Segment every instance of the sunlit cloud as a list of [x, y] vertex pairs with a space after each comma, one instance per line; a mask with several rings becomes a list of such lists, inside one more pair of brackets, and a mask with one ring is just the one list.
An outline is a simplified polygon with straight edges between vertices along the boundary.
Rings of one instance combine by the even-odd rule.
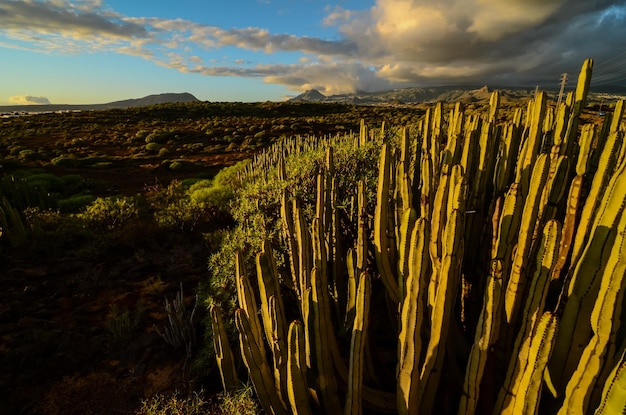
[[[615, 67], [626, 64], [626, 56], [616, 63], [614, 57], [626, 49], [626, 1], [588, 0], [379, 0], [368, 10], [349, 10], [341, 7], [327, 8], [321, 25], [336, 29], [336, 37], [328, 39], [273, 32], [263, 27], [223, 28], [181, 19], [164, 19], [142, 16], [124, 16], [107, 7], [105, 2], [98, 0], [14, 0], [0, 3], [0, 46], [37, 51], [52, 54], [68, 54], [110, 52], [139, 57], [176, 71], [214, 76], [252, 77], [298, 90], [316, 88], [326, 94], [377, 90], [402, 86], [469, 83], [498, 83], [502, 85], [525, 85], [556, 81], [561, 72], [577, 70], [585, 58], [594, 58], [601, 72], [603, 59]], [[624, 82], [624, 69], [602, 74], [600, 78], [603, 83]], [[277, 64], [271, 57], [278, 53], [291, 55], [290, 61]], [[229, 59], [220, 59], [213, 54], [220, 49], [228, 49]], [[251, 61], [249, 55], [235, 56], [237, 51], [254, 53], [256, 61]]]
[[32, 105], [51, 104], [48, 98], [40, 96], [22, 95], [14, 96], [8, 98], [9, 104], [22, 105]]

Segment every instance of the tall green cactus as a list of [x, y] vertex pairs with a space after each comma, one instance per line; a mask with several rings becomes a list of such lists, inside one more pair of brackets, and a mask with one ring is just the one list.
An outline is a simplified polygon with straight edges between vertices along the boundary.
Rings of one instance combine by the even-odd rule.
[[533, 169], [531, 181], [533, 185], [530, 189], [525, 202], [522, 214], [517, 246], [510, 273], [506, 284], [505, 303], [504, 301], [506, 321], [514, 331], [517, 323], [519, 310], [525, 292], [526, 282], [526, 270], [529, 260], [529, 253], [531, 252], [532, 238], [537, 223], [537, 217], [541, 215], [540, 210], [540, 205], [541, 195], [548, 176], [548, 156], [542, 153], [537, 159], [537, 161]]
[[610, 256], [611, 248], [615, 242], [616, 234], [615, 228], [626, 204], [626, 195], [623, 191], [626, 186], [626, 164], [624, 164], [615, 173], [609, 182], [594, 221], [591, 234], [585, 248], [577, 262], [572, 264], [572, 274], [568, 282], [562, 321], [557, 337], [554, 355], [550, 362], [552, 375], [558, 376], [557, 387], [564, 388], [567, 381], [572, 374], [590, 337], [592, 329], [589, 320], [600, 287], [600, 283]]
[[590, 319], [593, 334], [581, 356], [576, 370], [570, 379], [567, 385], [564, 404], [559, 414], [587, 413], [589, 409], [591, 395], [598, 381], [603, 383], [604, 379], [599, 378], [608, 357], [612, 357], [614, 351], [619, 323], [622, 316], [622, 306], [626, 284], [626, 214], [622, 213], [617, 228], [617, 234], [601, 280], [597, 300], [594, 304]]
[[401, 308], [399, 341], [398, 343], [397, 408], [399, 414], [408, 414], [411, 409], [418, 407], [419, 403], [417, 394], [420, 376], [420, 367], [422, 348], [421, 332], [427, 318], [426, 306], [424, 298], [424, 293], [428, 286], [428, 274], [430, 270], [430, 258], [428, 252], [428, 220], [421, 218], [416, 221], [411, 235], [408, 274]]
[[303, 324], [299, 321], [294, 321], [289, 326], [288, 335], [287, 376], [288, 399], [292, 413], [296, 415], [308, 415], [312, 414], [309, 398], [309, 393], [306, 376], [307, 371], [306, 358], [305, 353], [306, 353]]
[[374, 244], [376, 261], [383, 282], [390, 298], [395, 303], [399, 303], [399, 297], [398, 285], [396, 277], [395, 267], [391, 265], [395, 260], [394, 256], [395, 246], [393, 224], [389, 224], [393, 210], [389, 209], [390, 200], [391, 165], [392, 161], [391, 151], [388, 144], [383, 144], [380, 158], [376, 207], [374, 215]]
[[615, 366], [609, 375], [602, 394], [602, 399], [595, 413], [597, 415], [622, 415], [626, 410], [626, 402], [623, 397], [626, 393], [626, 350], [622, 352], [622, 353]]
[[451, 188], [448, 202], [450, 210], [444, 233], [441, 265], [438, 278], [435, 287], [436, 292], [431, 317], [431, 325], [430, 336], [421, 373], [417, 399], [423, 413], [432, 413], [442, 373], [447, 338], [452, 316], [454, 301], [460, 279], [460, 267], [463, 254], [463, 234], [458, 230], [463, 229], [465, 204], [467, 195], [467, 184], [461, 166], [457, 165], [452, 168], [451, 177]]
[[228, 336], [223, 321], [221, 311], [214, 304], [209, 308], [211, 319], [214, 349], [216, 354], [216, 358], [222, 382], [222, 385], [225, 392], [231, 392], [237, 389], [240, 385], [235, 365], [235, 360], [228, 341]]
[[484, 296], [483, 306], [477, 327], [475, 337], [466, 368], [464, 384], [458, 411], [458, 415], [471, 415], [476, 413], [482, 380], [491, 350], [499, 335], [501, 314], [502, 284], [502, 262], [496, 259], [492, 261], [492, 266]]
[[344, 413], [347, 415], [357, 415], [362, 413], [362, 394], [364, 355], [368, 332], [371, 289], [371, 281], [370, 276], [366, 273], [361, 274], [357, 292], [356, 305], [356, 311], [351, 339], [349, 362], [349, 368], [348, 389]]
[[511, 358], [505, 379], [496, 407], [502, 410], [506, 408], [512, 409], [517, 408], [517, 401], [520, 395], [524, 393], [525, 386], [523, 380], [525, 371], [532, 353], [532, 339], [536, 334], [538, 321], [544, 310], [545, 301], [548, 291], [551, 271], [556, 261], [561, 234], [561, 226], [557, 221], [551, 220], [545, 226], [537, 258], [537, 262], [526, 300], [524, 310], [521, 316], [520, 327], [514, 347], [510, 354]]
[[250, 326], [247, 315], [241, 308], [235, 311], [235, 321], [239, 336], [242, 356], [249, 373], [258, 398], [265, 412], [274, 415], [287, 415], [285, 404], [280, 395], [277, 393], [274, 382], [266, 356], [264, 348], [257, 344]]

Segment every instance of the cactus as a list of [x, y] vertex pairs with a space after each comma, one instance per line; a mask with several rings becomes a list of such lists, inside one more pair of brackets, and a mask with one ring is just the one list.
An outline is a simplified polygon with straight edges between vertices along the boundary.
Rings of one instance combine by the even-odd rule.
[[572, 107], [572, 113], [569, 119], [567, 130], [565, 134], [565, 146], [563, 146], [561, 154], [571, 156], [573, 152], [575, 142], [578, 130], [578, 121], [585, 104], [591, 80], [593, 65], [593, 59], [586, 59], [581, 68], [578, 79], [575, 94], [573, 98], [573, 103], [568, 106]]
[[245, 266], [243, 262], [243, 257], [240, 251], [235, 253], [235, 269], [237, 293], [239, 308], [245, 311], [248, 317], [252, 332], [256, 343], [260, 345], [263, 344], [263, 329], [258, 317], [259, 310], [252, 287], [249, 280], [245, 274]]
[[312, 346], [314, 350], [314, 359], [318, 376], [320, 394], [322, 407], [326, 413], [333, 413], [337, 414], [343, 412], [342, 407], [337, 394], [338, 389], [333, 367], [332, 351], [335, 346], [334, 343], [333, 334], [327, 283], [325, 274], [315, 267], [311, 274], [311, 304], [312, 322], [311, 327], [307, 327], [308, 332], [313, 335]]
[[[510, 413], [515, 414], [537, 414], [540, 395], [544, 377], [544, 373], [554, 345], [555, 333], [557, 329], [557, 318], [552, 312], [545, 312], [538, 323], [537, 331], [533, 336], [530, 345], [530, 350], [529, 359], [521, 378], [520, 383], [520, 389], [524, 393], [515, 400], [515, 404]], [[502, 414], [508, 413], [504, 410]]]
[[575, 176], [570, 184], [566, 207], [565, 216], [562, 228], [562, 235], [557, 260], [551, 272], [551, 279], [556, 280], [560, 279], [563, 270], [571, 252], [571, 247], [577, 227], [578, 212], [581, 201], [581, 196], [583, 176]]
[[594, 305], [590, 319], [593, 335], [583, 351], [576, 370], [567, 384], [564, 403], [559, 414], [588, 413], [591, 395], [597, 382], [605, 380], [599, 378], [607, 357], [611, 356], [610, 348], [614, 348], [622, 312], [622, 304], [626, 287], [626, 214], [622, 213], [617, 228], [617, 234], [605, 268], [598, 293], [598, 298]]
[[256, 342], [246, 314], [241, 308], [235, 311], [235, 322], [239, 335], [242, 357], [250, 375], [251, 380], [262, 407], [266, 413], [274, 415], [287, 415], [285, 404], [277, 393], [267, 360], [265, 356], [265, 351]]
[[288, 257], [292, 279], [291, 281], [292, 287], [298, 296], [301, 296], [300, 289], [299, 279], [300, 273], [300, 263], [295, 226], [293, 215], [293, 208], [292, 204], [288, 199], [286, 190], [284, 190], [281, 197], [281, 215], [283, 235], [287, 249]]
[[[302, 323], [292, 322], [287, 332], [278, 273], [268, 241], [257, 259], [263, 328], [256, 314], [256, 301], [240, 262], [236, 268], [240, 308], [236, 318], [244, 360], [266, 412], [292, 411], [296, 413], [414, 413], [556, 413], [562, 403], [561, 413], [590, 413], [599, 402], [599, 413], [621, 408], [619, 394], [623, 379], [623, 359], [618, 356], [624, 333], [619, 327], [623, 306], [625, 262], [623, 251], [626, 222], [626, 146], [622, 146], [622, 103], [617, 105], [614, 117], [600, 128], [577, 125], [588, 88], [591, 60], [583, 65], [578, 88], [557, 108], [548, 108], [546, 96], [540, 92], [529, 105], [524, 126], [521, 110], [516, 110], [512, 121], [497, 122], [500, 109], [498, 93], [492, 94], [489, 112], [466, 117], [460, 103], [444, 118], [442, 103], [429, 108], [417, 128], [418, 141], [409, 140], [408, 129], [398, 130], [399, 150], [394, 147], [393, 129], [381, 129], [381, 136], [368, 134], [363, 120], [359, 134], [347, 138], [363, 144], [368, 137], [381, 143], [372, 240], [370, 240], [365, 181], [361, 181], [348, 209], [351, 228], [340, 230], [338, 192], [341, 177], [333, 175], [333, 150], [327, 150], [325, 167], [318, 177], [315, 213], [310, 227], [305, 223], [304, 212], [311, 212], [283, 194], [281, 204], [285, 243], [296, 296], [285, 297], [298, 302], [289, 306], [290, 315], [301, 313]], [[346, 254], [340, 249], [340, 237], [350, 244]], [[544, 381], [555, 399], [542, 392]], [[606, 378], [604, 397], [599, 395]]]
[[531, 341], [537, 330], [537, 322], [544, 309], [545, 300], [548, 292], [548, 286], [551, 269], [556, 261], [561, 233], [561, 226], [556, 220], [550, 220], [544, 228], [542, 240], [537, 257], [536, 269], [529, 289], [524, 311], [521, 316], [520, 329], [511, 356], [512, 356], [496, 407], [507, 408], [516, 408], [517, 396], [524, 392], [523, 378], [524, 368], [531, 356], [533, 350]]
[[600, 282], [615, 239], [615, 228], [626, 204], [626, 196], [621, 189], [626, 187], [626, 165], [622, 165], [613, 176], [608, 184], [592, 227], [593, 230], [579, 260], [573, 264], [573, 271], [568, 283], [561, 327], [558, 331], [554, 355], [550, 363], [552, 375], [558, 376], [557, 388], [564, 388], [566, 381], [573, 372], [592, 332], [589, 320], [600, 286]]
[[421, 218], [416, 221], [411, 236], [408, 273], [400, 318], [400, 328], [398, 347], [398, 363], [397, 388], [398, 414], [408, 414], [410, 409], [418, 407], [417, 395], [420, 375], [421, 349], [422, 351], [421, 329], [426, 317], [426, 313], [423, 293], [427, 287], [429, 267], [430, 262], [427, 243], [428, 239], [428, 223], [426, 219]]
[[436, 394], [441, 376], [445, 353], [445, 347], [453, 309], [454, 299], [460, 279], [460, 267], [463, 254], [463, 234], [458, 230], [463, 229], [464, 214], [467, 186], [461, 166], [456, 165], [452, 169], [450, 194], [448, 198], [450, 210], [444, 232], [442, 256], [439, 278], [435, 286], [436, 292], [433, 305], [430, 336], [421, 373], [417, 399], [423, 413], [431, 413], [434, 407]]
[[513, 261], [511, 271], [506, 284], [505, 303], [504, 301], [506, 321], [513, 330], [516, 324], [521, 301], [524, 295], [525, 287], [525, 274], [532, 242], [532, 237], [536, 224], [537, 217], [541, 215], [540, 210], [540, 205], [541, 193], [547, 180], [548, 172], [548, 158], [546, 154], [542, 154], [537, 159], [536, 165], [533, 169], [531, 181], [533, 185], [526, 199], [521, 219], [520, 229], [516, 251]]
[[356, 305], [356, 311], [352, 333], [350, 350], [349, 365], [348, 391], [346, 399], [345, 410], [345, 415], [362, 413], [362, 392], [364, 353], [368, 331], [371, 288], [370, 276], [366, 273], [362, 273], [360, 279], [357, 292]]
[[598, 167], [594, 175], [587, 199], [584, 204], [581, 215], [580, 222], [572, 248], [572, 257], [574, 261], [578, 260], [589, 234], [594, 218], [597, 213], [599, 204], [618, 161], [617, 156], [624, 136], [618, 132], [609, 134], [601, 153]]
[[492, 266], [484, 296], [483, 306], [477, 327], [475, 337], [466, 368], [464, 384], [458, 411], [459, 415], [465, 414], [470, 415], [476, 413], [481, 383], [491, 348], [497, 340], [499, 333], [501, 313], [502, 283], [502, 262], [496, 259], [492, 261]]
[[433, 178], [433, 167], [431, 157], [425, 152], [420, 159], [421, 180], [420, 183], [420, 206], [421, 216], [430, 220], [433, 207], [433, 201], [435, 193], [435, 190]]
[[538, 156], [541, 142], [541, 132], [546, 105], [546, 98], [545, 93], [539, 92], [532, 103], [532, 107], [529, 108], [528, 116], [530, 120], [527, 127], [528, 135], [522, 146], [520, 154], [515, 181], [520, 183], [520, 190], [523, 198], [529, 193], [530, 183], [533, 183], [533, 187], [537, 185], [531, 179], [531, 173], [536, 160]]
[[306, 375], [307, 368], [306, 364], [304, 332], [303, 324], [299, 321], [294, 321], [289, 326], [288, 335], [287, 376], [288, 398], [292, 413], [298, 415], [307, 415], [312, 414], [309, 399], [309, 392], [307, 384]]
[[377, 202], [374, 217], [374, 244], [376, 261], [383, 282], [390, 298], [395, 303], [399, 303], [399, 296], [398, 285], [394, 268], [391, 264], [395, 262], [393, 254], [395, 245], [393, 232], [393, 225], [389, 223], [390, 212], [389, 205], [389, 201], [391, 174], [391, 167], [392, 161], [389, 146], [388, 144], [383, 144], [380, 159], [377, 195]]
[[228, 340], [228, 336], [223, 321], [221, 311], [215, 305], [211, 305], [210, 310], [213, 338], [213, 342], [215, 353], [224, 391], [228, 392], [236, 390], [240, 385], [235, 366], [234, 358]]
[[605, 385], [602, 395], [602, 400], [595, 413], [597, 415], [622, 415], [626, 410], [626, 403], [624, 400], [624, 396], [626, 393], [626, 351], [623, 351], [620, 358], [610, 374]]

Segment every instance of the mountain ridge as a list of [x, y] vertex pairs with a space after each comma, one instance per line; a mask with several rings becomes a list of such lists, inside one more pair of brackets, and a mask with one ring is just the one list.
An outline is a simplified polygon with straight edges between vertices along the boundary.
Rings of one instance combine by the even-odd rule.
[[85, 110], [95, 110], [122, 109], [168, 103], [176, 103], [197, 102], [199, 101], [195, 96], [187, 92], [182, 93], [168, 93], [154, 94], [139, 98], [129, 99], [100, 104], [47, 104], [15, 105], [4, 105], [0, 106], [0, 112], [6, 113], [9, 112], [47, 112], [62, 111]]
[[[484, 85], [480, 87], [458, 86], [414, 87], [376, 92], [358, 92], [351, 94], [341, 94], [326, 96], [315, 89], [308, 90], [301, 94], [288, 100], [290, 102], [317, 102], [359, 104], [415, 104], [441, 101], [446, 102], [454, 102], [459, 101], [467, 104], [488, 102], [493, 91], [499, 90], [501, 102], [513, 102], [534, 97], [536, 88], [526, 87], [491, 87]], [[626, 89], [613, 92], [607, 92], [593, 91], [589, 93], [589, 99], [596, 101], [618, 99], [626, 97]], [[548, 89], [539, 88], [539, 90], [547, 93], [549, 99], [556, 100], [559, 92], [558, 88]]]

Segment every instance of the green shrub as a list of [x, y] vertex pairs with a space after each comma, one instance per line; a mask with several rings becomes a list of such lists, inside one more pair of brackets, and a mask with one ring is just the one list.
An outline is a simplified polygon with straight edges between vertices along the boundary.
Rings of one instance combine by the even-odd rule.
[[80, 166], [80, 161], [74, 156], [65, 154], [60, 156], [56, 157], [51, 160], [51, 164], [58, 167], [75, 168]]
[[137, 411], [135, 415], [203, 415], [215, 412], [209, 412], [210, 406], [204, 397], [204, 392], [200, 391], [199, 393], [195, 392], [187, 396], [183, 396], [177, 392], [171, 395], [167, 396], [159, 394], [147, 399], [143, 400], [141, 404], [141, 408]]
[[18, 159], [22, 161], [35, 160], [39, 158], [39, 155], [33, 150], [29, 149], [25, 149], [18, 152]]
[[96, 198], [95, 196], [88, 194], [78, 194], [65, 199], [62, 199], [57, 202], [57, 206], [60, 212], [65, 213], [78, 213], [82, 209], [94, 202]]
[[145, 149], [148, 151], [153, 152], [158, 152], [164, 147], [160, 144], [155, 142], [150, 142], [145, 145]]
[[192, 230], [205, 213], [205, 209], [198, 203], [191, 201], [186, 187], [178, 180], [173, 180], [167, 187], [155, 186], [146, 195], [147, 201], [153, 214], [154, 219], [159, 226], [168, 228], [173, 227], [182, 230]]
[[262, 412], [261, 411], [254, 396], [253, 391], [251, 386], [247, 386], [235, 392], [222, 394], [220, 398], [220, 409], [224, 415], [256, 415]]
[[43, 191], [48, 192], [62, 193], [65, 189], [65, 184], [63, 180], [59, 177], [55, 175], [47, 173], [41, 173], [37, 174], [34, 174], [27, 177], [28, 183], [32, 186]]
[[221, 210], [227, 210], [229, 203], [233, 196], [233, 190], [227, 187], [220, 185], [214, 185], [209, 181], [201, 181], [210, 183], [206, 186], [198, 186], [198, 182], [189, 189], [191, 201], [197, 203], [206, 207]]
[[96, 228], [104, 228], [110, 230], [120, 227], [137, 217], [139, 212], [137, 202], [135, 198], [127, 197], [111, 197], [103, 198], [99, 197], [86, 207], [84, 211], [77, 216], [89, 223], [92, 226]]
[[186, 162], [180, 160], [176, 160], [176, 161], [171, 162], [168, 167], [171, 170], [182, 170], [185, 166]]

